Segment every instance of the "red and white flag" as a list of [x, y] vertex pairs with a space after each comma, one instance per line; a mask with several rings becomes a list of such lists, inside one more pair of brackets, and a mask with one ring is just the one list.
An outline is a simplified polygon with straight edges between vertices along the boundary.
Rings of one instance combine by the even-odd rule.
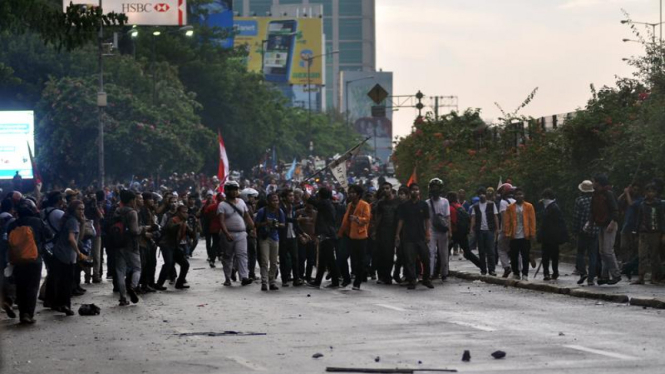
[[229, 163], [225, 146], [220, 132], [218, 129], [218, 138], [220, 158], [219, 163], [218, 174], [218, 178], [220, 182], [220, 186], [223, 186], [227, 179], [229, 175]]

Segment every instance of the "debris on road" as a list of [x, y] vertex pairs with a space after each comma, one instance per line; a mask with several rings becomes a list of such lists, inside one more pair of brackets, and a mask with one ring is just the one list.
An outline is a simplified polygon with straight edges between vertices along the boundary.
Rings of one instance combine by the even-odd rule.
[[559, 336], [564, 336], [566, 335], [562, 332], [559, 332]]
[[208, 336], [212, 337], [223, 336], [261, 336], [268, 335], [265, 333], [249, 332], [227, 331], [222, 332], [202, 332], [180, 333], [175, 335], [182, 336]]
[[506, 353], [504, 351], [498, 350], [490, 354], [496, 359], [501, 359], [505, 357], [506, 355]]
[[82, 304], [78, 310], [78, 314], [81, 316], [88, 316], [99, 315], [101, 311], [99, 307], [94, 304]]
[[316, 353], [311, 357], [317, 359], [323, 357], [324, 355], [320, 353]]
[[469, 362], [471, 359], [470, 351], [469, 350], [465, 350], [463, 354], [462, 361], [467, 362]]
[[400, 374], [413, 374], [417, 372], [457, 372], [457, 369], [435, 369], [429, 368], [425, 369], [413, 368], [353, 368], [331, 367], [327, 367], [325, 372], [352, 373], [377, 373]]
[[373, 360], [376, 362], [380, 362], [380, 357], [378, 356]]

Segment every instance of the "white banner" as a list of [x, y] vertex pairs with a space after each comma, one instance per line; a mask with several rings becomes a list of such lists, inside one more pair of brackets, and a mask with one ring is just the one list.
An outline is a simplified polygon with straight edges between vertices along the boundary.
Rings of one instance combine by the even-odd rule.
[[330, 169], [333, 175], [338, 181], [342, 187], [346, 190], [348, 187], [347, 169], [346, 164], [346, 160], [335, 165], [331, 164]]
[[[101, 0], [104, 13], [116, 12], [117, 13], [124, 13], [128, 18], [127, 24], [131, 25], [148, 26], [183, 26], [187, 25], [187, 13], [186, 0]], [[63, 11], [72, 3], [75, 5], [86, 5], [99, 6], [100, 0], [63, 0]]]

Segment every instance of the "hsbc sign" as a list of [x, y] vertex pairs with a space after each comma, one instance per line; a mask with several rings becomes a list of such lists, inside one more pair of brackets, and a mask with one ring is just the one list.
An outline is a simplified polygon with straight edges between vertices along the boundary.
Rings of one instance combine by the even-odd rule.
[[[124, 13], [128, 18], [127, 24], [131, 25], [150, 26], [185, 26], [187, 23], [187, 17], [186, 0], [101, 0], [104, 13], [114, 12], [119, 13]], [[72, 3], [75, 5], [86, 5], [99, 6], [100, 0], [63, 0], [63, 11]]]

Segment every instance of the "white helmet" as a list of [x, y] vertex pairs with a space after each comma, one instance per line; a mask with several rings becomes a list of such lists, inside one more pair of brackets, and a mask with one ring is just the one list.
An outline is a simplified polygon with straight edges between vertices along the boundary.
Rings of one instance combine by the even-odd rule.
[[240, 193], [240, 197], [245, 201], [247, 201], [250, 196], [257, 197], [258, 197], [259, 194], [258, 191], [252, 188], [244, 188]]

